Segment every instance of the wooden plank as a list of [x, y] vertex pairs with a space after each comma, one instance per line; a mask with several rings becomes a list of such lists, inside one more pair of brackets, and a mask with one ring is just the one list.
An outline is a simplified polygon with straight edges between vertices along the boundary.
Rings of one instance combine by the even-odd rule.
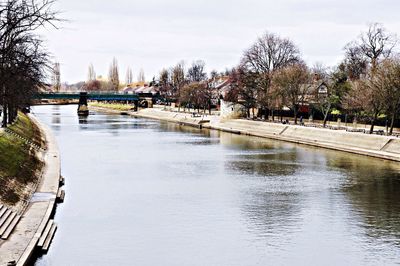
[[54, 220], [49, 220], [39, 240], [37, 245], [38, 247], [42, 247], [43, 246], [48, 235], [54, 222]]
[[59, 202], [63, 202], [65, 197], [65, 191], [60, 188], [57, 193], [57, 201]]
[[61, 192], [60, 198], [60, 202], [64, 202], [65, 195], [65, 191], [63, 189]]
[[14, 219], [17, 215], [16, 213], [12, 213], [8, 218], [3, 224], [0, 228], [0, 237], [2, 237], [5, 232], [10, 225], [13, 221]]
[[60, 185], [65, 185], [65, 178], [62, 176], [60, 176], [60, 180], [59, 181]]
[[11, 210], [7, 209], [4, 215], [3, 214], [0, 220], [0, 229], [4, 223], [5, 223], [7, 219], [10, 215], [12, 212]]
[[49, 248], [53, 238], [57, 229], [57, 226], [54, 222], [53, 224], [50, 231], [42, 248], [43, 251], [47, 252]]
[[20, 215], [16, 215], [11, 224], [9, 225], [7, 229], [1, 237], [4, 240], [8, 239], [8, 238], [21, 218], [21, 216]]
[[57, 197], [56, 195], [57, 199], [60, 199], [62, 190], [60, 187], [57, 192]]
[[7, 209], [4, 205], [0, 210], [0, 219], [2, 217], [7, 210]]

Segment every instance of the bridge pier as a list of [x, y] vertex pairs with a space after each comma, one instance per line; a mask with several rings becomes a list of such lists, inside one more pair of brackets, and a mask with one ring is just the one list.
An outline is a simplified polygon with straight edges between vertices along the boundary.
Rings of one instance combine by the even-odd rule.
[[147, 108], [153, 108], [153, 98], [151, 97], [145, 97], [144, 100], [147, 101]]
[[88, 96], [87, 92], [80, 92], [79, 96], [79, 100], [78, 109], [77, 111], [79, 116], [85, 116], [89, 115], [88, 102], [87, 104]]

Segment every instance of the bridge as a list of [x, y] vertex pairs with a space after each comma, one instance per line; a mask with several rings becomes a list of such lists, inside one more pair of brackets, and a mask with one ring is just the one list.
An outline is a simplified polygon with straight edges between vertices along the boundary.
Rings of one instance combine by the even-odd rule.
[[78, 115], [88, 115], [89, 111], [87, 102], [88, 100], [103, 101], [111, 101], [130, 102], [134, 104], [134, 110], [136, 110], [139, 106], [144, 108], [151, 107], [153, 103], [153, 98], [158, 97], [150, 93], [134, 94], [129, 94], [109, 92], [79, 92], [75, 93], [61, 92], [55, 93], [46, 92], [37, 94], [32, 98], [35, 100], [79, 100], [78, 109]]
[[34, 96], [33, 99], [38, 100], [77, 100], [81, 99], [82, 95], [87, 95], [87, 100], [106, 101], [130, 101], [134, 102], [144, 98], [153, 98], [153, 95], [147, 95], [128, 94], [108, 92], [78, 92], [74, 93], [64, 92], [55, 93], [45, 92], [43, 93], [39, 93]]

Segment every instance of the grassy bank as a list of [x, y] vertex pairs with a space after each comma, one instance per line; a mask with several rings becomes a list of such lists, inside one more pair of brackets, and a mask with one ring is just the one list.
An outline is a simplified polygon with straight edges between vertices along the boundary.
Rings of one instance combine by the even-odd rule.
[[101, 103], [97, 102], [99, 103], [89, 103], [89, 106], [105, 108], [108, 108], [120, 111], [128, 111], [132, 109], [133, 107], [133, 105], [124, 104], [108, 103]]
[[[23, 140], [13, 135], [3, 131], [0, 135], [0, 201], [9, 205], [14, 205], [27, 196], [26, 192], [28, 185], [35, 183], [38, 178], [38, 172], [42, 166], [42, 162], [37, 158], [35, 150]], [[26, 115], [20, 113], [17, 122], [8, 129], [42, 147], [45, 145], [40, 135], [40, 130], [29, 119]]]

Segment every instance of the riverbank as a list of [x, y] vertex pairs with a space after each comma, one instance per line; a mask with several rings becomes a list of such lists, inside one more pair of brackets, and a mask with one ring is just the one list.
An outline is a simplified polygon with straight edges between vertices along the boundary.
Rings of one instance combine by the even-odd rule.
[[199, 128], [203, 128], [207, 123], [210, 123], [210, 119], [215, 116], [200, 115], [202, 116], [193, 116], [193, 114], [164, 111], [159, 110], [151, 108], [147, 109], [143, 109], [137, 112], [125, 110], [117, 109], [104, 106], [106, 105], [98, 106], [90, 105], [89, 108], [94, 111], [107, 112], [115, 114], [128, 115], [139, 118], [145, 118], [159, 120], [176, 123], [183, 125]]
[[51, 228], [54, 228], [51, 219], [55, 206], [60, 184], [60, 160], [58, 147], [54, 137], [50, 129], [38, 121], [35, 117], [30, 115], [29, 119], [40, 130], [42, 138], [46, 145], [44, 149], [38, 149], [38, 155], [43, 163], [42, 173], [39, 179], [36, 183], [34, 193], [30, 194], [30, 197], [19, 221], [16, 225], [12, 233], [7, 240], [1, 240], [0, 245], [0, 265], [7, 265], [8, 262], [15, 261], [17, 265], [28, 265], [29, 261], [36, 250], [39, 240], [49, 233], [47, 230], [51, 222]]
[[195, 117], [191, 114], [166, 111], [159, 109], [144, 109], [137, 112], [128, 111], [124, 112], [104, 107], [90, 107], [94, 110], [127, 114], [131, 116], [161, 120], [199, 128], [206, 128], [238, 134], [260, 137], [301, 144], [347, 152], [393, 161], [400, 161], [400, 139], [395, 137], [368, 134], [353, 132], [348, 132], [344, 130], [333, 130], [321, 128], [316, 128], [293, 125], [286, 125], [278, 123], [274, 123], [241, 119], [223, 120], [218, 116], [203, 116]]
[[400, 162], [400, 138], [379, 135], [375, 135], [353, 132], [348, 132], [344, 130], [333, 130], [321, 128], [316, 128], [293, 125], [286, 125], [266, 122], [237, 119], [237, 120], [218, 121], [218, 122], [209, 124], [209, 128], [229, 132], [246, 135], [266, 138], [295, 143], [330, 149], [378, 158], [388, 160], [396, 161]]
[[42, 139], [41, 133], [38, 127], [25, 115], [20, 113], [16, 122], [5, 129], [1, 129], [0, 134], [0, 203], [17, 212], [22, 211], [24, 202], [28, 200], [38, 180], [43, 165], [39, 158], [38, 149], [43, 148], [45, 144]]
[[43, 100], [41, 101], [35, 101], [31, 104], [34, 106], [47, 105], [71, 105], [78, 104], [79, 102], [79, 100]]

